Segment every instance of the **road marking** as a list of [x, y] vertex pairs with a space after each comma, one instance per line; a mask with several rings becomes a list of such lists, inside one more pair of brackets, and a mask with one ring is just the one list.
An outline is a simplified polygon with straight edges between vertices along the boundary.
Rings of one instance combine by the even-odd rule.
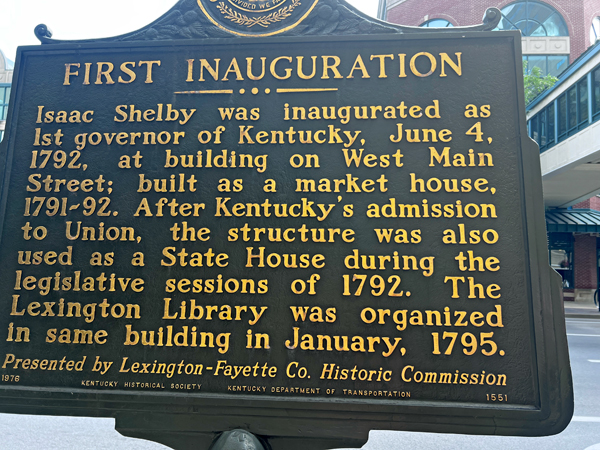
[[595, 363], [600, 363], [600, 360], [588, 360], [588, 362]]
[[572, 421], [577, 422], [600, 423], [600, 417], [582, 416], [573, 416]]
[[567, 333], [567, 336], [573, 336], [590, 337], [600, 337], [600, 335], [596, 334], [577, 334]]

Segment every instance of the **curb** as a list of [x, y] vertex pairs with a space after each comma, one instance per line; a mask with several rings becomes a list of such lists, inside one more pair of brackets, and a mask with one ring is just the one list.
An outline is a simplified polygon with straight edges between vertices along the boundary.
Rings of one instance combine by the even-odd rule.
[[600, 319], [600, 314], [582, 314], [570, 313], [566, 313], [565, 316], [567, 318], [589, 319]]

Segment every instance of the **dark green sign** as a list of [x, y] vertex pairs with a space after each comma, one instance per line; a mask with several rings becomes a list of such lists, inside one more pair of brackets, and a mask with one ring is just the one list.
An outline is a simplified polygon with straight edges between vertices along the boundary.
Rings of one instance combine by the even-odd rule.
[[41, 28], [37, 31], [46, 46], [20, 48], [3, 155], [6, 159], [2, 188], [0, 350], [0, 411], [117, 416], [120, 431], [182, 447], [180, 433], [215, 433], [238, 427], [272, 439], [273, 448], [320, 448], [363, 444], [371, 428], [490, 434], [544, 435], [562, 431], [572, 415], [572, 390], [557, 277], [548, 267], [538, 149], [526, 136], [519, 33], [489, 32], [423, 33], [365, 19], [340, 1], [231, 2], [180, 2], [171, 12], [143, 30], [108, 41], [60, 44]]

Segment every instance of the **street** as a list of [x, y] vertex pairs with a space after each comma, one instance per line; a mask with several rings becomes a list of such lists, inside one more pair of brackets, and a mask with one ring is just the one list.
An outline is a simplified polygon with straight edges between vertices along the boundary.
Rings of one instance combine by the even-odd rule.
[[[600, 394], [598, 388], [600, 381], [600, 319], [567, 319], [567, 329], [575, 393], [575, 410], [574, 419], [565, 431], [557, 436], [537, 438], [494, 437], [378, 431], [371, 432], [369, 442], [362, 448], [366, 450], [390, 450], [425, 449], [464, 450], [474, 449], [498, 450], [512, 449], [543, 450], [600, 450]], [[75, 418], [0, 414], [0, 449], [22, 450], [36, 448], [47, 450], [137, 450], [166, 449], [167, 447], [157, 444], [123, 437], [114, 430], [114, 419]]]

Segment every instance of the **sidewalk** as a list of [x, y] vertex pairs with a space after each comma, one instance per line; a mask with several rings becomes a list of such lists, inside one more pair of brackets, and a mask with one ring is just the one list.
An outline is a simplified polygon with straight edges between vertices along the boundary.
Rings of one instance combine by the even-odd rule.
[[577, 318], [596, 319], [600, 319], [600, 313], [598, 307], [593, 302], [581, 301], [564, 301], [565, 318]]

